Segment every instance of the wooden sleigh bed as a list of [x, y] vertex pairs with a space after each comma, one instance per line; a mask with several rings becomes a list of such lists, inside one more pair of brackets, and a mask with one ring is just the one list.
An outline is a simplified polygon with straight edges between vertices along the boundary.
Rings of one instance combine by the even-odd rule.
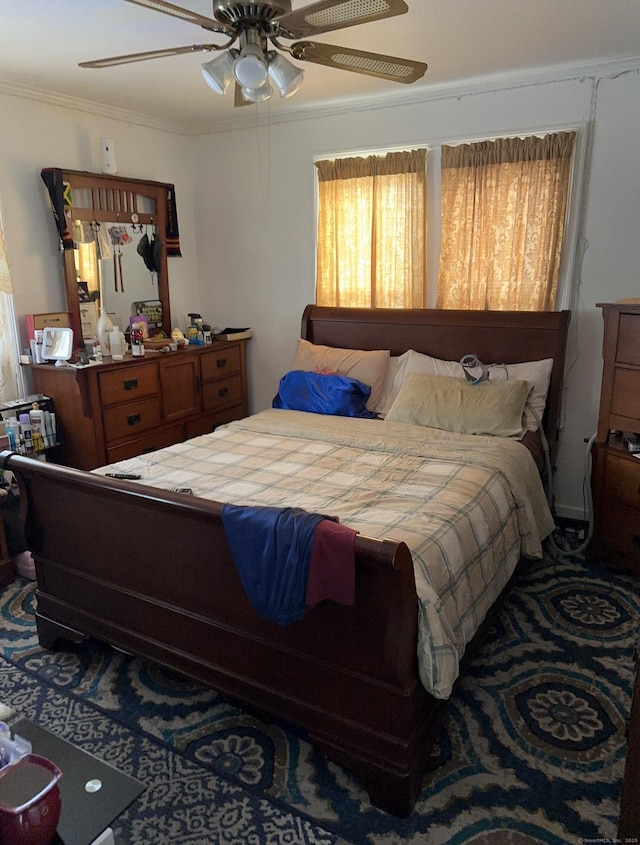
[[[15, 474], [19, 484], [24, 535], [37, 563], [37, 627], [41, 646], [52, 649], [58, 640], [79, 641], [88, 635], [172, 668], [208, 684], [245, 705], [293, 724], [327, 755], [360, 778], [373, 804], [398, 816], [409, 814], [421, 789], [425, 765], [447, 702], [424, 689], [417, 660], [418, 608], [414, 562], [407, 543], [358, 533], [355, 542], [355, 600], [352, 607], [325, 600], [289, 626], [259, 618], [243, 591], [222, 524], [222, 502], [133, 481], [123, 481], [2, 452], [1, 464]], [[315, 345], [362, 350], [388, 350], [395, 358], [410, 349], [451, 362], [471, 352], [484, 362], [525, 362], [554, 359], [543, 422], [550, 449], [550, 465], [555, 457], [569, 312], [532, 313], [342, 309], [307, 306], [302, 321], [302, 338]], [[462, 657], [461, 672], [491, 617], [489, 613]], [[370, 420], [364, 425], [385, 426], [385, 422]]]

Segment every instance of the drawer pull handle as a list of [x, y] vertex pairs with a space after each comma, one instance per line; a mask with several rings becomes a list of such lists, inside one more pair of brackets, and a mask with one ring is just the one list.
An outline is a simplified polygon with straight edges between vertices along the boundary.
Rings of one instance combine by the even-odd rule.
[[128, 390], [127, 391], [136, 389], [138, 386], [138, 380], [134, 378], [134, 379], [125, 380], [123, 384], [124, 390]]
[[218, 358], [216, 362], [218, 368], [224, 368], [227, 364], [227, 359], [225, 358]]
[[226, 397], [229, 393], [229, 389], [227, 388], [222, 388], [218, 390], [218, 394], [219, 398], [221, 398]]
[[137, 414], [133, 414], [128, 416], [127, 419], [127, 425], [132, 426], [139, 424], [141, 421], [141, 416], [138, 412]]

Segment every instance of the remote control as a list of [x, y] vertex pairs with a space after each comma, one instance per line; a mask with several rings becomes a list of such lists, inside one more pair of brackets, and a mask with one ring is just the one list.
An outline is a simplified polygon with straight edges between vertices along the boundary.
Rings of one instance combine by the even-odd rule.
[[119, 473], [106, 473], [106, 476], [113, 478], [119, 479], [132, 480], [138, 480], [142, 478], [142, 476], [137, 474]]

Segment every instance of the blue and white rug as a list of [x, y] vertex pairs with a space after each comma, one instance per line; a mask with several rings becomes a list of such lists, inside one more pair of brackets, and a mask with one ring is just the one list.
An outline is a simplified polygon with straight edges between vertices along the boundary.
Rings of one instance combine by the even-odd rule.
[[0, 700], [150, 785], [118, 822], [122, 845], [178, 843], [301, 843], [338, 843], [340, 839], [369, 845], [546, 843], [550, 845], [616, 837], [626, 750], [626, 721], [629, 715], [640, 614], [640, 579], [608, 566], [597, 567], [550, 551], [542, 562], [528, 562], [479, 655], [456, 690], [414, 813], [402, 821], [372, 807], [358, 782], [287, 728], [242, 710], [213, 691], [144, 660], [130, 657], [93, 641], [48, 652], [39, 647], [35, 630], [33, 584], [19, 579], [0, 595]]

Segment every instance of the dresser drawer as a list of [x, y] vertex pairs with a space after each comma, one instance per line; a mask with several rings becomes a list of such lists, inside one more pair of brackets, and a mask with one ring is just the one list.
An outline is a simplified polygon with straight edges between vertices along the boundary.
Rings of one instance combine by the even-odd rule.
[[640, 369], [636, 370], [616, 367], [613, 376], [613, 387], [610, 408], [611, 414], [631, 419], [640, 419]]
[[616, 362], [623, 363], [640, 366], [640, 314], [623, 314], [620, 315], [619, 324], [619, 330], [616, 354]]
[[214, 350], [204, 353], [201, 357], [201, 376], [203, 381], [224, 377], [232, 373], [240, 372], [241, 368], [241, 354], [239, 346], [229, 346], [218, 350]]
[[98, 381], [101, 401], [103, 406], [113, 405], [125, 402], [129, 403], [145, 397], [153, 396], [159, 393], [159, 382], [158, 371], [156, 363], [134, 366], [98, 374]]
[[611, 450], [606, 450], [605, 457], [603, 487], [603, 493], [604, 497], [636, 510], [636, 516], [640, 532], [640, 459], [625, 457], [618, 455]]
[[170, 446], [183, 440], [183, 427], [178, 425], [153, 431], [145, 435], [107, 449], [107, 463], [113, 463], [149, 453]]
[[242, 418], [245, 414], [243, 404], [239, 404], [201, 415], [197, 420], [190, 421], [186, 425], [186, 439], [210, 433], [217, 427]]
[[203, 405], [204, 411], [209, 411], [240, 403], [243, 398], [243, 393], [242, 376], [240, 374], [212, 382], [202, 384], [203, 398]]
[[159, 398], [151, 398], [128, 404], [105, 409], [103, 413], [103, 420], [105, 435], [105, 439], [107, 446], [113, 441], [123, 438], [131, 438], [140, 433], [159, 426], [161, 419], [161, 407]]
[[640, 512], [636, 509], [623, 507], [613, 500], [604, 500], [601, 504], [596, 515], [597, 539], [599, 543], [615, 552], [635, 569], [640, 569]]

